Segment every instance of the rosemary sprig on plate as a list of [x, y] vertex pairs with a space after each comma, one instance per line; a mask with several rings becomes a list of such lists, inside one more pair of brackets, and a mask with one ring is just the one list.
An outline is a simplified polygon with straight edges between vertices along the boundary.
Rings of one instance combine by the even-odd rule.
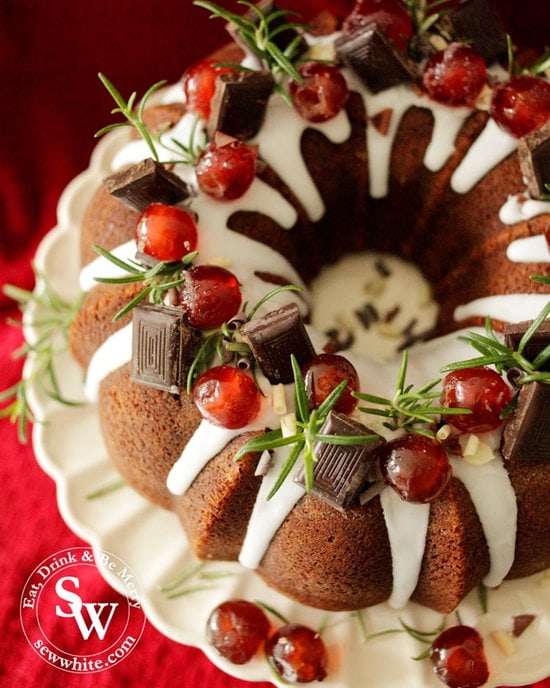
[[327, 397], [319, 407], [310, 411], [304, 379], [297, 360], [293, 354], [291, 358], [294, 377], [295, 389], [296, 432], [289, 436], [284, 436], [281, 429], [272, 430], [251, 440], [243, 446], [235, 456], [236, 460], [249, 452], [263, 452], [285, 446], [291, 446], [290, 451], [270, 492], [266, 499], [271, 499], [281, 487], [300, 457], [303, 457], [306, 491], [311, 491], [313, 484], [314, 464], [316, 460], [314, 452], [314, 442], [339, 445], [356, 445], [374, 441], [379, 436], [375, 435], [326, 435], [319, 432], [327, 417], [338, 401], [347, 386], [347, 380], [342, 381]]
[[[62, 404], [73, 406], [79, 403], [65, 398], [62, 393], [55, 369], [54, 358], [66, 349], [68, 329], [80, 305], [81, 296], [73, 304], [60, 297], [43, 278], [44, 289], [40, 292], [32, 292], [13, 285], [5, 285], [3, 290], [6, 295], [17, 302], [22, 312], [32, 305], [36, 306], [38, 312], [29, 323], [39, 333], [35, 342], [26, 342], [13, 353], [14, 358], [18, 359], [33, 355], [34, 365], [32, 374], [22, 379], [9, 388], [0, 392], [0, 403], [8, 402], [0, 411], [0, 418], [8, 418], [17, 425], [18, 439], [25, 444], [28, 438], [28, 424], [35, 421], [28, 402], [28, 391], [31, 384], [36, 384], [49, 397]], [[21, 326], [21, 321], [9, 321], [16, 326]], [[41, 276], [35, 271], [36, 277]]]
[[222, 324], [219, 328], [203, 333], [203, 340], [190, 366], [187, 378], [187, 392], [191, 393], [195, 379], [208, 369], [216, 355], [222, 359], [229, 353], [248, 357], [250, 349], [245, 343], [236, 339], [237, 330], [240, 324], [251, 320], [261, 306], [278, 294], [289, 291], [298, 292], [304, 290], [300, 286], [289, 284], [275, 288], [264, 295], [248, 312], [243, 314], [242, 319], [236, 319]]
[[189, 268], [193, 261], [197, 257], [198, 252], [191, 252], [178, 261], [172, 262], [160, 261], [152, 267], [145, 267], [137, 261], [125, 261], [99, 246], [94, 244], [93, 248], [95, 252], [126, 272], [126, 275], [119, 277], [95, 277], [95, 282], [111, 284], [123, 284], [141, 282], [145, 285], [143, 290], [114, 315], [113, 320], [118, 320], [147, 298], [153, 303], [162, 303], [165, 292], [182, 284], [185, 279], [185, 270]]
[[[289, 103], [289, 97], [281, 83], [284, 77], [290, 77], [300, 83], [304, 80], [296, 68], [295, 63], [303, 45], [303, 37], [299, 32], [283, 51], [273, 40], [276, 36], [289, 29], [301, 31], [307, 28], [304, 24], [297, 22], [284, 21], [280, 22], [281, 18], [293, 15], [299, 16], [298, 12], [286, 10], [277, 10], [267, 13], [252, 3], [245, 0], [238, 0], [238, 4], [244, 5], [257, 15], [257, 21], [230, 11], [208, 0], [195, 0], [194, 4], [211, 12], [211, 18], [221, 18], [237, 27], [240, 37], [247, 46], [261, 61], [264, 67], [271, 71], [275, 80], [277, 89]], [[241, 65], [232, 65], [239, 69]]]
[[433, 401], [441, 397], [441, 390], [434, 391], [441, 381], [440, 377], [425, 384], [416, 390], [412, 384], [406, 384], [406, 378], [408, 362], [408, 354], [406, 349], [403, 353], [402, 361], [397, 380], [395, 393], [392, 399], [359, 392], [351, 393], [358, 399], [378, 406], [358, 407], [361, 412], [390, 419], [382, 424], [391, 431], [402, 429], [410, 433], [417, 434], [435, 439], [435, 432], [425, 426], [433, 425], [441, 414], [449, 415], [471, 413], [469, 410], [434, 406]]

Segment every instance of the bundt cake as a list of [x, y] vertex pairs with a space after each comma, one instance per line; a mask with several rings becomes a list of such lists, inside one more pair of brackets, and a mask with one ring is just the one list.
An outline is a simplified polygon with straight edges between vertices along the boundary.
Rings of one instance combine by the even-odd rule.
[[227, 19], [235, 43], [185, 73], [182, 84], [151, 90], [134, 111], [104, 76], [102, 80], [138, 134], [118, 138], [114, 167], [87, 210], [81, 231], [82, 289], [87, 292], [70, 332], [72, 353], [86, 371], [86, 394], [98, 406], [103, 434], [111, 458], [126, 481], [147, 498], [176, 513], [198, 558], [242, 561], [280, 591], [308, 605], [333, 610], [356, 609], [388, 600], [398, 608], [411, 599], [446, 614], [476, 585], [498, 586], [505, 578], [524, 577], [550, 566], [550, 403], [548, 331], [550, 132], [550, 86], [539, 63], [511, 76], [501, 64], [507, 40], [485, 0], [467, 0], [438, 15], [421, 14], [422, 4], [394, 1], [390, 21], [370, 12], [361, 0], [342, 25], [326, 12], [308, 31], [287, 20], [266, 1], [239, 17], [205, 1], [196, 3]]

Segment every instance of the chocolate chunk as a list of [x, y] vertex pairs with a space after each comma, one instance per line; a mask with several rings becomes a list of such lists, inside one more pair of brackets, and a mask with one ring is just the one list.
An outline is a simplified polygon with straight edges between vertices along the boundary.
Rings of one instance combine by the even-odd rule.
[[[383, 438], [377, 435], [375, 439], [365, 444], [349, 445], [340, 445], [318, 442], [314, 444], [314, 454], [317, 460], [314, 464], [312, 493], [328, 502], [341, 511], [347, 509], [356, 503], [359, 495], [365, 488], [369, 472], [377, 451], [385, 442]], [[376, 435], [369, 428], [345, 415], [332, 411], [328, 416], [320, 431], [322, 435]], [[305, 471], [302, 467], [295, 478], [295, 482], [305, 487]]]
[[369, 329], [371, 325], [379, 320], [379, 314], [375, 306], [371, 303], [367, 303], [360, 309], [355, 310], [355, 314], [360, 321], [363, 325], [365, 329]]
[[513, 617], [513, 634], [515, 638], [520, 637], [536, 618], [534, 614], [521, 614]]
[[[300, 35], [292, 26], [281, 31], [270, 39], [283, 53], [287, 47]], [[227, 29], [233, 38], [247, 53], [255, 47], [244, 40], [239, 29], [236, 25], [229, 23]], [[261, 0], [254, 4], [263, 14], [266, 17], [281, 10], [276, 4], [270, 0]], [[284, 16], [280, 16], [269, 22], [270, 34], [288, 22]], [[251, 8], [242, 16], [259, 26], [260, 20], [258, 12]], [[302, 38], [300, 39], [297, 54], [304, 52], [307, 47], [306, 41]]]
[[546, 188], [546, 184], [550, 184], [550, 122], [549, 122], [541, 128], [521, 138], [518, 143], [518, 152], [520, 165], [523, 176], [527, 183], [529, 194], [536, 199], [541, 199], [550, 195], [550, 190]]
[[348, 33], [343, 34], [336, 42], [336, 51], [341, 59], [361, 80], [374, 94], [399, 84], [413, 81], [417, 75], [417, 68], [414, 62], [402, 53], [393, 45], [373, 23], [363, 26], [359, 26]]
[[[524, 357], [531, 362], [550, 344], [550, 319], [546, 319], [541, 324], [537, 330], [531, 337], [522, 352]], [[506, 324], [504, 328], [504, 345], [516, 351], [517, 351], [520, 341], [530, 325], [533, 321], [522, 321], [524, 322]], [[550, 360], [539, 369], [545, 371], [550, 370]]]
[[267, 71], [248, 71], [240, 71], [235, 74], [229, 73], [221, 75], [217, 78], [215, 91], [211, 104], [211, 113], [208, 121], [207, 130], [209, 137], [213, 138], [216, 132], [220, 131], [230, 136], [243, 140], [251, 138], [257, 134], [264, 120], [266, 105], [274, 86], [274, 79], [271, 73]]
[[147, 159], [121, 172], [112, 175], [106, 178], [103, 183], [110, 194], [129, 206], [141, 212], [149, 205], [154, 202], [163, 203], [167, 205], [173, 205], [182, 201], [190, 196], [189, 186], [175, 174], [165, 169], [165, 167], [152, 159]]
[[182, 308], [146, 304], [133, 308], [132, 379], [140, 383], [166, 391], [177, 394], [185, 387], [187, 373], [198, 343], [195, 331], [187, 325]]
[[292, 303], [269, 313], [265, 317], [251, 321], [242, 326], [241, 333], [244, 340], [250, 347], [255, 358], [263, 373], [272, 384], [288, 384], [294, 380], [290, 356], [294, 354], [299, 364], [303, 365], [315, 356], [315, 351], [308, 335], [296, 304]]
[[523, 385], [519, 394], [517, 407], [514, 413], [504, 428], [501, 450], [505, 459], [518, 465], [522, 465], [534, 463], [547, 463], [550, 459], [550, 385], [543, 382], [531, 382]]
[[507, 47], [506, 36], [488, 0], [467, 0], [454, 8], [442, 13], [436, 24], [437, 29], [446, 37], [456, 41], [467, 43], [476, 49], [484, 58], [487, 63], [493, 62], [497, 57], [505, 52]]

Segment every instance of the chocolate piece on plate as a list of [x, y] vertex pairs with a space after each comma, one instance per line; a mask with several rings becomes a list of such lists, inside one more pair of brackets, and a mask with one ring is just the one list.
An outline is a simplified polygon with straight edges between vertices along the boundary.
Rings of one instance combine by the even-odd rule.
[[149, 158], [122, 171], [114, 174], [106, 178], [103, 183], [110, 194], [129, 206], [141, 212], [149, 205], [154, 202], [163, 203], [167, 205], [174, 205], [188, 198], [190, 194], [189, 186], [175, 174], [165, 169], [163, 165]]
[[[293, 27], [289, 27], [274, 36], [271, 40], [283, 53], [287, 47], [300, 35]], [[253, 51], [255, 46], [251, 45], [244, 40], [239, 29], [236, 25], [229, 23], [227, 29], [233, 38], [246, 52]], [[276, 3], [271, 0], [261, 0], [254, 4], [266, 17], [281, 9]], [[296, 21], [296, 15], [290, 15], [288, 20], [283, 16], [278, 17], [269, 23], [270, 32], [272, 32], [288, 22]], [[258, 12], [251, 8], [242, 16], [258, 25], [260, 20]], [[307, 47], [305, 39], [301, 38], [299, 52], [303, 52]]]
[[[550, 319], [546, 319], [541, 324], [534, 334], [531, 337], [522, 352], [524, 357], [531, 362], [550, 344]], [[530, 325], [533, 321], [524, 321], [522, 322], [506, 324], [504, 328], [504, 345], [516, 351], [517, 351], [520, 341]], [[544, 365], [540, 369], [544, 371], [550, 370], [550, 360]]]
[[550, 194], [550, 189], [546, 188], [546, 184], [550, 184], [550, 122], [549, 122], [541, 128], [519, 139], [518, 146], [518, 153], [522, 174], [527, 183], [529, 194], [536, 199], [540, 199]]
[[196, 349], [196, 339], [194, 331], [187, 325], [184, 312], [181, 308], [147, 304], [136, 306], [133, 311], [132, 369], [131, 371], [132, 379], [143, 384], [172, 393], [178, 394], [185, 385], [186, 377], [192, 357]]
[[475, 48], [484, 58], [487, 63], [491, 63], [500, 55], [506, 52], [507, 46], [506, 35], [488, 0], [466, 0], [448, 11], [442, 13], [436, 25], [443, 35], [453, 40], [466, 43]]
[[341, 59], [361, 80], [374, 94], [399, 84], [413, 81], [417, 75], [417, 68], [414, 62], [405, 55], [386, 38], [373, 23], [363, 26], [359, 26], [348, 33], [343, 34], [336, 42], [336, 52]]
[[[359, 495], [365, 487], [376, 452], [384, 443], [384, 439], [374, 433], [367, 427], [343, 414], [332, 411], [328, 416], [320, 431], [323, 435], [376, 435], [373, 440], [365, 444], [347, 445], [339, 445], [322, 442], [316, 442], [313, 449], [316, 460], [314, 464], [312, 493], [328, 502], [339, 510], [348, 509], [356, 503]], [[302, 467], [295, 478], [295, 482], [305, 487], [305, 472]]]
[[517, 408], [512, 416], [505, 426], [502, 439], [501, 451], [506, 460], [520, 465], [534, 463], [546, 463], [550, 461], [550, 385], [543, 382], [531, 382], [523, 385], [519, 394]]
[[241, 327], [241, 333], [244, 340], [250, 347], [255, 358], [263, 373], [272, 384], [288, 384], [294, 381], [290, 355], [294, 354], [299, 364], [303, 365], [315, 356], [315, 351], [300, 315], [298, 307], [294, 302], [272, 312], [261, 318], [249, 321]]
[[220, 131], [230, 136], [243, 140], [249, 139], [256, 135], [263, 123], [267, 102], [273, 90], [274, 84], [274, 79], [270, 71], [250, 71], [240, 71], [235, 74], [229, 73], [220, 75], [216, 80], [216, 88], [211, 104], [211, 112], [207, 126], [207, 133], [212, 139], [216, 132]]

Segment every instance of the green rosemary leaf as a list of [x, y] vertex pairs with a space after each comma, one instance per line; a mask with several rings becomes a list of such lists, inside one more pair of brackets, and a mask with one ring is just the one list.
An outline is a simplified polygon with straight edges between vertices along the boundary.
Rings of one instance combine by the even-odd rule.
[[550, 372], [544, 372], [536, 372], [523, 376], [519, 380], [520, 384], [526, 384], [532, 382], [541, 382], [550, 383]]
[[543, 367], [550, 359], [550, 343], [537, 355], [533, 362], [533, 367], [537, 370]]
[[266, 50], [268, 53], [282, 70], [293, 79], [299, 83], [300, 83], [304, 80], [292, 63], [280, 49], [274, 43], [267, 43]]
[[372, 403], [379, 404], [385, 406], [391, 405], [391, 400], [387, 398], [381, 397], [360, 392], [353, 391], [351, 395], [363, 401], [366, 401]]
[[498, 356], [484, 356], [480, 357], [457, 362], [443, 366], [439, 371], [443, 373], [450, 372], [456, 370], [461, 370], [474, 367], [483, 366], [504, 362], [509, 359], [505, 354]]
[[538, 330], [542, 324], [550, 314], [550, 300], [533, 321], [524, 334], [521, 339], [518, 346], [518, 352], [521, 354], [526, 346], [533, 336]]
[[119, 258], [112, 253], [96, 244], [95, 243], [92, 247], [94, 251], [115, 265], [128, 272], [141, 275], [142, 273], [138, 268], [127, 262]]
[[283, 465], [276, 481], [273, 487], [267, 496], [267, 500], [270, 500], [280, 488], [287, 477], [293, 468], [302, 451], [304, 444], [303, 436], [300, 436], [292, 448], [286, 460]]
[[113, 319], [115, 321], [117, 321], [123, 317], [128, 313], [136, 306], [140, 303], [150, 294], [153, 289], [152, 285], [145, 288], [145, 289], [132, 299], [121, 309], [116, 313]]
[[130, 127], [132, 126], [129, 122], [125, 121], [126, 122], [118, 122], [110, 124], [105, 126], [99, 130], [94, 134], [94, 138], [99, 138], [113, 130], [120, 128], [126, 127]]
[[212, 13], [210, 18], [222, 18], [229, 22], [234, 24], [240, 28], [250, 30], [250, 22], [248, 22], [239, 15], [231, 12], [216, 4], [205, 0], [195, 0], [193, 4], [208, 10]]
[[544, 285], [550, 285], [550, 276], [535, 275], [531, 275], [530, 278], [533, 281], [540, 283]]
[[207, 368], [215, 351], [219, 334], [216, 332], [204, 338], [192, 362], [188, 372], [186, 384], [187, 393], [191, 394], [194, 379], [206, 368]]
[[519, 394], [515, 393], [512, 398], [505, 406], [500, 413], [498, 417], [502, 420], [506, 420], [510, 417], [517, 407], [518, 399], [518, 395]]
[[342, 395], [348, 384], [348, 380], [342, 380], [330, 393], [326, 398], [319, 406], [317, 410], [317, 415], [323, 422], [332, 408], [334, 407]]
[[170, 592], [175, 589], [180, 585], [188, 580], [201, 571], [205, 567], [205, 562], [197, 562], [179, 573], [176, 576], [166, 583], [157, 588], [162, 592]]
[[126, 485], [125, 481], [121, 479], [118, 479], [107, 484], [86, 495], [86, 500], [93, 500], [111, 493], [120, 489]]
[[291, 356], [291, 363], [293, 371], [295, 383], [295, 395], [297, 420], [304, 423], [308, 422], [310, 417], [308, 399], [302, 374], [297, 360], [293, 353]]
[[488, 600], [488, 589], [483, 583], [479, 583], [477, 587], [477, 593], [481, 608], [483, 614], [487, 614], [489, 609]]
[[120, 93], [113, 84], [103, 73], [99, 72], [98, 76], [100, 80], [113, 99], [118, 104], [121, 109], [126, 109], [126, 103], [124, 99]]
[[408, 351], [405, 349], [403, 352], [401, 365], [399, 370], [397, 382], [396, 387], [397, 390], [402, 392], [404, 388], [407, 370], [408, 362]]
[[359, 410], [370, 415], [373, 415], [385, 417], [392, 417], [392, 412], [388, 409], [380, 409], [369, 407], [359, 407]]
[[276, 288], [264, 295], [249, 312], [246, 317], [250, 321], [254, 316], [260, 307], [264, 305], [268, 301], [275, 296], [280, 293], [289, 291], [298, 292], [304, 291], [302, 287], [292, 284], [281, 286]]
[[180, 591], [167, 595], [167, 599], [174, 599], [194, 593], [208, 590], [212, 590], [215, 586], [207, 584], [199, 584], [194, 586], [186, 588]]
[[263, 602], [258, 600], [253, 601], [258, 605], [264, 609], [269, 613], [270, 613], [280, 620], [285, 624], [289, 624], [288, 619], [279, 612], [274, 609], [274, 608]]
[[268, 450], [276, 449], [276, 448], [293, 444], [301, 439], [302, 434], [296, 434], [286, 437], [282, 436], [281, 430], [277, 429], [266, 433], [255, 438], [246, 443], [235, 455], [234, 459], [237, 460], [246, 454], [254, 452], [262, 452]]
[[495, 339], [481, 335], [477, 333], [473, 332], [469, 332], [463, 341], [469, 341], [470, 343], [474, 342], [478, 343], [482, 346], [486, 346], [491, 349], [495, 349], [502, 353], [508, 353], [509, 349], [503, 344]]
[[9, 298], [18, 302], [22, 306], [23, 306], [30, 302], [35, 300], [35, 294], [32, 292], [10, 284], [3, 285], [3, 293]]
[[436, 439], [436, 435], [437, 434], [426, 428], [423, 428], [412, 425], [413, 426], [407, 426], [407, 431], [412, 434], [420, 435], [427, 438], [432, 439]]
[[104, 284], [120, 284], [133, 283], [137, 282], [144, 281], [143, 273], [137, 275], [129, 275], [122, 277], [94, 277], [94, 281]]
[[160, 80], [154, 84], [146, 91], [141, 100], [138, 110], [138, 118], [142, 121], [145, 107], [148, 101], [152, 95], [162, 87], [167, 84], [167, 80]]

